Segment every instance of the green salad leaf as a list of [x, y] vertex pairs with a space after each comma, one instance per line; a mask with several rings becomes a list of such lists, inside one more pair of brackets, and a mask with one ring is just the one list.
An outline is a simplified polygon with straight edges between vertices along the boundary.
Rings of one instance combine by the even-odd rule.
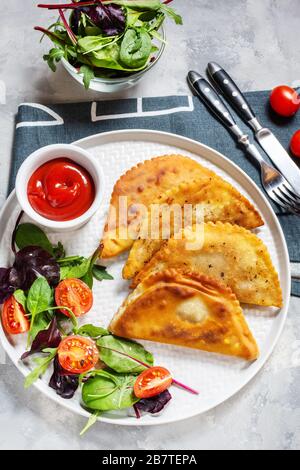
[[80, 436], [83, 436], [86, 432], [90, 430], [90, 428], [94, 426], [95, 425], [97, 421], [99, 416], [100, 416], [100, 412], [98, 411], [97, 411], [92, 414], [91, 415], [88, 420], [87, 423], [80, 433]]
[[47, 281], [45, 277], [40, 277], [35, 280], [30, 289], [28, 293], [26, 304], [27, 311], [31, 314], [30, 330], [28, 336], [28, 343], [35, 337], [37, 333], [43, 329], [49, 323], [46, 323], [45, 312], [52, 306], [53, 298], [53, 292]]
[[92, 372], [89, 379], [84, 384], [82, 388], [82, 398], [83, 402], [90, 410], [105, 411], [118, 410], [128, 408], [139, 401], [139, 400], [134, 394], [133, 388], [136, 380], [136, 377], [132, 375], [123, 375], [111, 373], [103, 370]]
[[90, 338], [95, 339], [105, 336], [110, 335], [109, 331], [104, 328], [95, 326], [91, 324], [87, 324], [80, 327], [77, 332], [78, 335], [90, 337]]
[[88, 271], [90, 266], [90, 260], [86, 258], [81, 258], [79, 257], [77, 261], [72, 261], [68, 264], [61, 266], [60, 271], [60, 280], [69, 279], [75, 278], [80, 279], [84, 277]]
[[107, 272], [107, 268], [99, 265], [94, 265], [92, 269], [93, 277], [99, 281], [108, 280], [112, 280], [114, 279], [112, 275], [111, 275]]
[[25, 388], [28, 388], [42, 376], [47, 370], [49, 366], [55, 357], [57, 353], [57, 348], [51, 348], [43, 350], [43, 353], [45, 353], [48, 355], [45, 357], [41, 357], [34, 359], [34, 364], [35, 362], [36, 366], [30, 374], [26, 377], [24, 385]]
[[27, 302], [27, 298], [23, 290], [19, 289], [15, 291], [14, 294], [13, 294], [16, 300], [24, 309], [26, 312], [27, 308], [26, 304]]
[[93, 70], [90, 66], [86, 65], [82, 65], [80, 69], [80, 73], [83, 74], [83, 82], [86, 89], [88, 90], [90, 86], [91, 80], [95, 79], [95, 75]]
[[99, 349], [101, 360], [110, 368], [119, 373], [123, 373], [138, 374], [145, 370], [146, 367], [139, 363], [145, 364], [148, 366], [153, 366], [154, 362], [153, 355], [149, 352], [141, 345], [139, 343], [110, 335], [111, 336], [104, 336], [97, 341], [97, 345]]
[[20, 250], [28, 246], [38, 246], [53, 255], [53, 247], [47, 236], [42, 229], [35, 225], [30, 223], [25, 223], [19, 225], [16, 231], [15, 240], [17, 246]]
[[122, 64], [126, 67], [130, 69], [139, 69], [144, 67], [148, 61], [150, 56], [152, 47], [152, 43], [150, 35], [144, 30], [139, 31], [134, 29], [128, 29], [122, 41], [120, 51], [120, 60]]

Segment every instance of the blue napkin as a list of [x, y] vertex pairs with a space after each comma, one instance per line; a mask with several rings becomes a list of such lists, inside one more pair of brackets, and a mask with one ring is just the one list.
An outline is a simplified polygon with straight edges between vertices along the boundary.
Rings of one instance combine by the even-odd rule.
[[[260, 174], [257, 168], [237, 145], [226, 129], [213, 117], [196, 97], [186, 96], [170, 96], [166, 97], [102, 101], [91, 103], [57, 104], [45, 106], [37, 103], [27, 103], [20, 105], [18, 112], [12, 166], [9, 189], [13, 189], [17, 170], [26, 157], [40, 147], [55, 143], [69, 143], [91, 135], [103, 132], [126, 129], [151, 129], [169, 132], [188, 137], [199, 141], [214, 148], [227, 156], [240, 167], [261, 187]], [[246, 94], [249, 101], [261, 121], [274, 132], [287, 150], [290, 138], [296, 130], [300, 129], [300, 112], [292, 119], [287, 120], [274, 115], [267, 105], [269, 92], [251, 92]], [[300, 263], [300, 218], [286, 213], [274, 205], [275, 210], [283, 228], [288, 244], [291, 262]], [[293, 295], [300, 296], [300, 282], [293, 282]], [[237, 118], [240, 125], [247, 133], [252, 132]]]

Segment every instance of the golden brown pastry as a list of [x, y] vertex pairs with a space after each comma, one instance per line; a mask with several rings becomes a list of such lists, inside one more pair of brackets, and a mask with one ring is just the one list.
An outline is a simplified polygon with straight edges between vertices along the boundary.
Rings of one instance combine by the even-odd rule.
[[239, 303], [237, 299], [230, 289], [218, 281], [201, 274], [187, 273], [174, 270], [168, 270], [153, 275], [146, 279], [127, 299], [113, 319], [109, 328], [112, 333], [118, 336], [130, 338], [141, 339], [198, 349], [210, 352], [238, 357], [248, 360], [255, 360], [259, 354], [258, 347], [245, 319]]
[[[272, 263], [268, 250], [258, 237], [244, 228], [234, 225], [208, 222], [204, 227], [202, 244], [197, 244], [191, 249], [189, 240], [197, 228], [193, 226], [193, 232], [187, 229], [183, 231], [181, 240], [172, 238], [165, 243], [133, 281], [133, 287], [137, 286], [140, 282], [150, 275], [171, 268], [178, 269], [182, 268], [208, 275], [220, 280], [230, 287], [240, 302], [262, 306], [282, 307], [282, 293], [278, 275]], [[197, 233], [201, 233], [200, 226]]]
[[[196, 224], [196, 207], [201, 209], [204, 222], [226, 222], [239, 225], [245, 228], [252, 229], [264, 224], [259, 214], [247, 199], [237, 191], [234, 187], [218, 176], [214, 176], [199, 181], [195, 181], [191, 183], [184, 183], [174, 187], [161, 196], [158, 202], [162, 205], [177, 205], [182, 207], [180, 218], [181, 225], [180, 229], [184, 228], [183, 222], [186, 212], [183, 207], [187, 204], [193, 205], [193, 216], [191, 222]], [[148, 229], [151, 225], [151, 220], [153, 213], [151, 204], [147, 216], [143, 221], [141, 227], [141, 237], [134, 242], [129, 255], [128, 260], [123, 270], [123, 275], [124, 279], [130, 279], [135, 276], [161, 247], [164, 237], [162, 228], [165, 221], [169, 223], [171, 237], [176, 231], [176, 223], [174, 220], [174, 213], [172, 212], [163, 217], [163, 207], [159, 215], [159, 239], [151, 239], [151, 234]]]
[[[141, 204], [147, 209], [152, 203], [157, 202], [162, 195], [167, 191], [183, 183], [190, 183], [196, 180], [201, 188], [201, 181], [205, 186], [211, 178], [216, 178], [215, 182], [222, 188], [222, 184], [223, 180], [212, 171], [204, 167], [194, 160], [190, 158], [179, 155], [168, 155], [155, 158], [144, 162], [131, 169], [119, 179], [114, 188], [111, 200], [111, 204], [107, 222], [104, 230], [103, 241], [104, 248], [102, 254], [102, 258], [110, 258], [116, 256], [129, 249], [130, 249], [139, 232], [141, 222], [146, 215], [141, 208]], [[240, 194], [239, 196], [241, 203], [240, 210], [246, 212], [240, 217], [241, 222], [246, 219], [247, 228], [254, 228], [263, 224], [262, 220], [257, 212]], [[124, 202], [123, 197], [127, 197], [128, 214], [129, 216], [127, 222], [120, 220], [118, 216], [120, 207]], [[240, 218], [237, 213], [235, 218]], [[214, 194], [216, 190], [211, 190]]]

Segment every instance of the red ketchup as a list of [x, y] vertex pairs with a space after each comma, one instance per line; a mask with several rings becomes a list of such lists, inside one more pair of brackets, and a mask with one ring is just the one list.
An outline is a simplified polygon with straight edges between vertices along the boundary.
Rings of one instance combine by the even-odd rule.
[[84, 168], [67, 158], [62, 157], [48, 162], [43, 165], [35, 171], [28, 182], [27, 193], [30, 204], [35, 211], [42, 216], [48, 219], [56, 221], [67, 221], [72, 220], [81, 216], [90, 208], [94, 201], [95, 197], [95, 187], [94, 182], [91, 176]]

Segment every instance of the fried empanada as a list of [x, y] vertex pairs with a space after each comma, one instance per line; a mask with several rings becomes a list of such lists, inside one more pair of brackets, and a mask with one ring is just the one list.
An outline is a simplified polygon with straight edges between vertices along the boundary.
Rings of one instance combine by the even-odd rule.
[[[221, 183], [223, 180], [217, 176], [214, 172], [204, 167], [194, 160], [190, 158], [179, 155], [168, 155], [155, 158], [144, 162], [131, 169], [119, 179], [114, 188], [111, 200], [110, 210], [105, 228], [102, 242], [104, 246], [102, 254], [102, 258], [110, 258], [118, 255], [127, 250], [131, 247], [139, 232], [141, 222], [146, 215], [142, 210], [140, 205], [142, 205], [147, 209], [153, 203], [159, 200], [159, 197], [172, 188], [184, 183], [188, 183], [195, 180], [200, 184], [205, 183], [211, 178], [218, 178], [218, 184], [222, 187]], [[242, 218], [247, 221], [246, 223], [248, 228], [254, 228], [262, 225], [262, 220], [250, 203], [248, 208], [244, 198], [240, 210], [247, 209]], [[127, 197], [128, 218], [124, 221], [119, 218], [120, 207], [123, 203], [121, 197]]]
[[198, 349], [210, 352], [238, 357], [248, 360], [256, 360], [259, 354], [258, 346], [247, 324], [238, 300], [229, 288], [218, 281], [200, 274], [186, 273], [175, 270], [168, 270], [149, 277], [130, 295], [113, 319], [109, 327], [110, 331], [114, 334], [122, 337], [147, 340]]
[[[278, 275], [272, 263], [268, 250], [260, 239], [254, 234], [243, 228], [236, 225], [210, 222], [204, 225], [203, 244], [191, 250], [188, 242], [192, 234], [191, 229], [183, 230], [181, 239], [172, 238], [165, 243], [138, 275], [134, 278], [133, 287], [135, 287], [149, 275], [170, 268], [175, 268], [179, 269], [184, 267], [193, 271], [206, 274], [220, 280], [230, 287], [240, 302], [262, 306], [282, 307], [282, 293]], [[193, 233], [195, 233], [196, 227], [193, 227]], [[200, 231], [202, 227], [197, 227]]]
[[[246, 198], [230, 184], [218, 176], [214, 176], [199, 181], [195, 181], [191, 183], [183, 183], [169, 190], [159, 198], [159, 203], [171, 205], [176, 204], [182, 207], [182, 215], [181, 220], [184, 221], [184, 206], [187, 204], [193, 205], [194, 210], [192, 222], [197, 223], [195, 212], [196, 207], [200, 207], [204, 218], [205, 222], [226, 222], [239, 225], [245, 228], [252, 229], [260, 226], [264, 224], [259, 214]], [[150, 206], [147, 216], [143, 221], [141, 230], [142, 236], [134, 242], [123, 270], [123, 279], [130, 279], [134, 277], [160, 248], [163, 242], [162, 219], [162, 212], [160, 216], [159, 224], [160, 228], [159, 232], [160, 240], [156, 239], [151, 239], [151, 235], [146, 229], [150, 224], [152, 211]], [[174, 234], [175, 221], [170, 218], [170, 236]]]

